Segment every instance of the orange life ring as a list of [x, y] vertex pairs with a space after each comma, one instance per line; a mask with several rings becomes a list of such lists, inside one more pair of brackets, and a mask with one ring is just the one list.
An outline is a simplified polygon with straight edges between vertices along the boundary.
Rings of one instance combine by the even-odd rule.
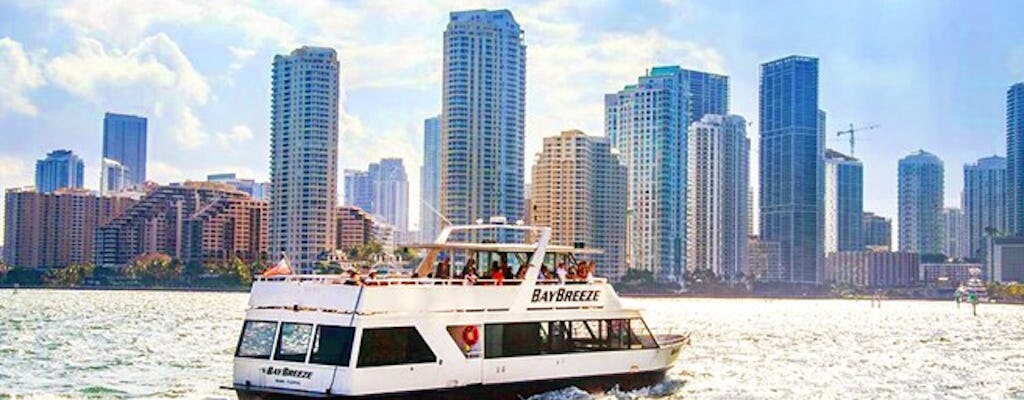
[[476, 326], [472, 325], [464, 328], [462, 332], [462, 338], [464, 343], [471, 347], [477, 343], [479, 339], [479, 331]]

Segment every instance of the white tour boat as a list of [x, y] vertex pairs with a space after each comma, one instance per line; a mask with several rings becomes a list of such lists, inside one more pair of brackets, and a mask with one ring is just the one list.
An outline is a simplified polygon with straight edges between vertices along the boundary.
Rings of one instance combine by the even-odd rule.
[[[682, 335], [653, 335], [637, 310], [623, 308], [615, 291], [606, 279], [592, 277], [585, 262], [576, 278], [560, 272], [551, 279], [546, 271], [557, 266], [578, 265], [574, 255], [593, 251], [549, 244], [551, 229], [501, 224], [447, 226], [434, 243], [420, 246], [428, 251], [417, 271], [409, 276], [297, 275], [261, 276], [254, 281], [234, 360], [233, 386], [240, 398], [321, 397], [362, 398], [524, 398], [530, 395], [572, 386], [596, 393], [616, 386], [624, 391], [661, 382], [689, 339]], [[531, 244], [468, 243], [447, 241], [452, 234], [481, 229], [530, 231], [539, 238]], [[497, 266], [501, 274], [466, 274], [466, 263]]]

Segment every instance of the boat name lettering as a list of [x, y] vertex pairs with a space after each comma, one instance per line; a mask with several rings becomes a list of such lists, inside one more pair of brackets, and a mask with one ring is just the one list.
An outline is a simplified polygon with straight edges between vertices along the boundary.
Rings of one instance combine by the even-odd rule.
[[268, 367], [264, 367], [259, 370], [266, 375], [298, 378], [305, 379], [311, 379], [312, 371], [308, 371], [291, 369], [286, 367], [282, 368]]
[[577, 290], [562, 288], [556, 290], [552, 289], [538, 289], [533, 290], [531, 302], [592, 302], [599, 301], [600, 290]]

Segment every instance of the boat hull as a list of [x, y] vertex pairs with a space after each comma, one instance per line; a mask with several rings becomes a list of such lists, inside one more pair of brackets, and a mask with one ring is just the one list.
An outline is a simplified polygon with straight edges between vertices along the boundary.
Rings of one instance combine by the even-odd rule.
[[294, 399], [324, 398], [389, 400], [394, 399], [478, 399], [482, 398], [493, 399], [521, 399], [534, 395], [566, 388], [573, 387], [592, 393], [601, 393], [617, 387], [621, 390], [632, 390], [654, 385], [664, 381], [669, 368], [651, 371], [533, 381], [484, 385], [474, 385], [456, 388], [450, 388], [397, 393], [356, 396], [334, 396], [322, 394], [269, 389], [248, 389], [237, 385], [235, 389], [239, 399], [246, 400]]

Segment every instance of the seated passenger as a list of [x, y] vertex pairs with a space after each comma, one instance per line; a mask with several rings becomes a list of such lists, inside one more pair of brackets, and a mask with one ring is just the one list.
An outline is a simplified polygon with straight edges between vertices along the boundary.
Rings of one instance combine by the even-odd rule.
[[491, 279], [495, 281], [495, 285], [503, 285], [504, 276], [498, 263], [498, 261], [492, 261], [491, 266]]
[[521, 280], [525, 279], [527, 272], [529, 268], [529, 265], [521, 265], [515, 276], [515, 279]]
[[434, 276], [438, 279], [448, 279], [451, 277], [450, 268], [450, 259], [445, 259], [439, 264], [437, 274]]
[[478, 280], [478, 275], [476, 270], [475, 263], [471, 264], [467, 263], [467, 267], [463, 275], [464, 280], [464, 285], [475, 285]]
[[557, 277], [560, 284], [564, 284], [566, 280], [568, 273], [564, 262], [560, 262], [557, 267], [556, 272]]
[[538, 280], [541, 281], [548, 279], [550, 279], [550, 273], [549, 269], [547, 265], [542, 265], [537, 277]]
[[476, 267], [476, 263], [475, 259], [471, 258], [469, 259], [468, 259], [462, 273], [459, 277], [465, 278], [471, 270], [475, 273]]

